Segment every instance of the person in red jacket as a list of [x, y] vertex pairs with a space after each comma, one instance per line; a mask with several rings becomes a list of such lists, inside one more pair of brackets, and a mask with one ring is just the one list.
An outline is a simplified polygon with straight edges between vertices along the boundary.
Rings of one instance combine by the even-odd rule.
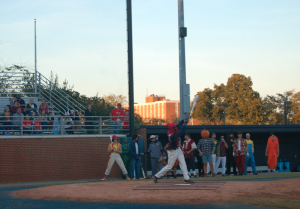
[[124, 112], [122, 108], [120, 107], [122, 107], [121, 103], [118, 103], [117, 106], [117, 108], [113, 109], [110, 114], [111, 118], [111, 122], [112, 128], [111, 126], [112, 134], [118, 134], [120, 133], [120, 129], [122, 127], [117, 125], [120, 125], [122, 121], [122, 117], [124, 114]]
[[30, 118], [29, 114], [26, 114], [24, 119], [23, 122], [23, 126], [24, 134], [32, 134], [32, 120]]
[[[182, 149], [184, 153], [187, 166], [188, 173], [192, 169], [194, 177], [198, 177], [196, 176], [195, 165], [195, 161], [193, 153], [194, 150], [198, 148], [197, 147], [194, 141], [195, 140], [192, 140], [189, 134], [185, 134], [184, 138], [185, 138]], [[190, 178], [191, 177], [191, 173], [189, 173]]]

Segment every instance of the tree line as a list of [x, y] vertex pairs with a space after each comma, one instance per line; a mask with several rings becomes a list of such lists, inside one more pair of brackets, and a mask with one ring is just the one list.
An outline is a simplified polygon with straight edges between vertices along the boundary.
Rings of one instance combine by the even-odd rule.
[[287, 117], [288, 124], [300, 124], [300, 92], [296, 92], [293, 90], [286, 91], [282, 93], [278, 93], [274, 95], [266, 95], [265, 97], [261, 97], [259, 93], [252, 88], [253, 84], [251, 77], [247, 77], [241, 74], [233, 74], [228, 80], [226, 85], [222, 83], [221, 85], [214, 84], [214, 89], [206, 88], [202, 91], [196, 92], [199, 97], [193, 113], [192, 117], [198, 119], [204, 124], [218, 125], [223, 124], [224, 113], [226, 113], [226, 124], [239, 125], [259, 125], [284, 124], [284, 101], [291, 101], [292, 105], [286, 105]]

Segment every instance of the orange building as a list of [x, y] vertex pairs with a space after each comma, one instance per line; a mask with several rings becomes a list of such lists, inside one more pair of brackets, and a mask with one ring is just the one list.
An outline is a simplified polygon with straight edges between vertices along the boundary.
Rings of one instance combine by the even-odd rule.
[[[175, 120], [179, 121], [180, 115], [180, 101], [176, 100], [170, 100], [165, 98], [165, 96], [160, 96], [152, 94], [151, 95], [146, 97], [145, 99], [145, 103], [139, 103], [141, 104], [135, 103], [134, 105], [134, 109], [135, 113], [141, 116], [145, 121], [153, 119], [160, 119], [166, 121], [166, 123], [174, 122]], [[191, 119], [189, 125], [196, 125], [200, 124], [200, 121], [193, 119]], [[126, 105], [125, 108], [128, 108], [128, 105]]]

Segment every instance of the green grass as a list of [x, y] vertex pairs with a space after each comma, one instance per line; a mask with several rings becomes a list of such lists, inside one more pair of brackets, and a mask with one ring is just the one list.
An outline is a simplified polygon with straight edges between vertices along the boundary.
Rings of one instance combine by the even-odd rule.
[[275, 199], [263, 198], [240, 198], [238, 199], [232, 199], [227, 201], [230, 203], [243, 204], [256, 206], [269, 207], [275, 208], [290, 209], [299, 209], [300, 207], [300, 201], [294, 200]]

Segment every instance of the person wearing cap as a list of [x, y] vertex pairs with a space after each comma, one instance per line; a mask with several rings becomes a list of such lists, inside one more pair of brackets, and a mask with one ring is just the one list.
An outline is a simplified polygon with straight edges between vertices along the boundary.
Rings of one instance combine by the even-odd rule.
[[[213, 172], [211, 172], [217, 174], [216, 161], [218, 160], [217, 157], [218, 156], [219, 156], [220, 147], [219, 146], [219, 142], [216, 138], [216, 133], [212, 133], [211, 136], [212, 140], [215, 145], [214, 147], [212, 146], [211, 147], [211, 151], [215, 147], [213, 154], [210, 156], [212, 156], [212, 160]], [[207, 163], [207, 174], [210, 174], [211, 170], [210, 165], [211, 164]]]
[[120, 129], [121, 127], [117, 125], [120, 125], [122, 118], [122, 117], [124, 114], [124, 112], [122, 108], [121, 109], [122, 105], [123, 104], [119, 103], [117, 104], [117, 108], [113, 109], [110, 114], [112, 120], [111, 122], [111, 126], [112, 124], [111, 129], [113, 134], [118, 134], [120, 133]]
[[[122, 159], [124, 164], [127, 171], [130, 171], [130, 156], [129, 145], [127, 141], [127, 137], [123, 137], [122, 150]], [[127, 177], [123, 174], [123, 173], [122, 171], [122, 177], [125, 178]]]
[[258, 175], [257, 171], [256, 171], [254, 155], [254, 144], [252, 140], [250, 139], [250, 135], [248, 132], [246, 135], [246, 140], [248, 147], [249, 156], [247, 156], [245, 162], [245, 166], [244, 175], [247, 175], [247, 168], [250, 161], [251, 168], [252, 166], [253, 175]]
[[118, 144], [118, 137], [115, 135], [112, 136], [112, 141], [108, 146], [108, 153], [110, 153], [110, 155], [106, 171], [105, 172], [104, 177], [100, 180], [105, 181], [106, 181], [106, 177], [108, 176], [115, 161], [116, 161], [123, 173], [126, 177], [127, 180], [130, 180], [128, 173], [125, 167], [121, 157], [120, 154], [122, 154], [122, 146], [119, 142]]
[[157, 166], [159, 170], [161, 170], [163, 166], [162, 162], [159, 162], [159, 158], [164, 154], [162, 144], [157, 140], [157, 136], [155, 135], [151, 135], [149, 139], [151, 140], [151, 144], [150, 142], [147, 152], [144, 153], [146, 154], [150, 154], [151, 158], [152, 176], [153, 176], [158, 172], [157, 168]]
[[231, 175], [231, 164], [233, 169], [233, 173], [236, 177], [237, 174], [236, 165], [235, 157], [233, 155], [233, 147], [235, 139], [233, 132], [230, 132], [229, 135], [228, 140], [226, 142], [228, 146], [227, 150], [226, 151], [226, 168], [227, 166], [226, 174], [227, 176]]
[[140, 159], [141, 155], [144, 155], [144, 153], [141, 153], [139, 147], [138, 143], [139, 135], [133, 135], [132, 137], [132, 141], [129, 146], [130, 154], [130, 160], [131, 164], [130, 171], [130, 178], [133, 179], [134, 179], [134, 173], [136, 173], [135, 179], [140, 179], [141, 177], [140, 171], [141, 171], [140, 163]]
[[245, 167], [245, 156], [247, 156], [248, 158], [249, 154], [248, 149], [247, 142], [246, 140], [242, 138], [242, 132], [238, 132], [238, 138], [234, 141], [233, 152], [233, 156], [235, 156], [237, 168], [238, 168], [239, 174], [241, 177], [244, 173]]

